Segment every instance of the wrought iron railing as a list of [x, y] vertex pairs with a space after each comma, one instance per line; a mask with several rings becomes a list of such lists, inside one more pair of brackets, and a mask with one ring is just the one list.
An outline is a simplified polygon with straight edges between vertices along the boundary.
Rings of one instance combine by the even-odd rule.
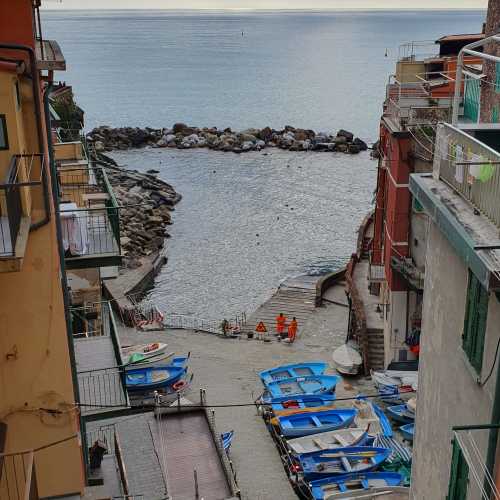
[[100, 336], [109, 336], [111, 333], [111, 304], [107, 301], [100, 301], [98, 302], [88, 302], [83, 305], [75, 306], [70, 307], [70, 314], [72, 322], [73, 334], [74, 338], [86, 338]]
[[45, 198], [47, 194], [42, 182], [45, 170], [44, 156], [40, 154], [13, 155], [5, 179], [0, 185], [0, 257], [11, 257], [15, 255], [17, 239], [21, 225], [21, 221], [24, 216], [30, 217], [31, 224], [37, 223], [46, 216], [46, 207]]
[[439, 53], [436, 47], [435, 41], [431, 40], [424, 40], [422, 41], [413, 41], [407, 42], [399, 46], [399, 50], [398, 57], [400, 61], [409, 61], [422, 60], [426, 58], [435, 56]]
[[381, 282], [385, 281], [385, 266], [382, 264], [373, 264], [370, 258], [369, 265], [369, 269], [368, 278], [370, 282]]
[[3, 500], [38, 500], [39, 497], [38, 492], [34, 462], [34, 451], [27, 451], [25, 452], [0, 454], [0, 498]]
[[478, 210], [500, 228], [500, 154], [483, 143], [466, 133], [444, 122], [438, 126], [436, 140], [434, 156], [434, 171], [438, 172], [440, 179], [444, 181]]

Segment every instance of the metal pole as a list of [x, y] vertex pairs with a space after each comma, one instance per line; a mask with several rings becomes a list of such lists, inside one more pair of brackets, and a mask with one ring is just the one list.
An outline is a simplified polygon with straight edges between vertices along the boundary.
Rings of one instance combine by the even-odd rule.
[[199, 493], [198, 480], [197, 473], [196, 469], [193, 470], [194, 474], [195, 492], [195, 500], [199, 500]]

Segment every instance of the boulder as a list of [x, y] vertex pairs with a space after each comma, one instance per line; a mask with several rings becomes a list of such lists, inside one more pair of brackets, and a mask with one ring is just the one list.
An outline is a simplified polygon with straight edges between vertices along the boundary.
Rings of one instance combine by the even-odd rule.
[[271, 140], [273, 134], [271, 129], [270, 127], [266, 127], [259, 131], [259, 132], [257, 135], [257, 137], [263, 141], [267, 142]]
[[243, 142], [249, 142], [253, 143], [257, 142], [257, 139], [256, 135], [245, 133], [247, 132], [243, 132], [238, 135], [239, 140]]
[[343, 129], [342, 129], [338, 131], [337, 136], [338, 137], [345, 137], [347, 141], [348, 142], [352, 142], [354, 138], [354, 134], [350, 132]]
[[173, 126], [172, 130], [173, 134], [182, 133], [183, 129], [184, 130], [189, 127], [186, 124], [182, 123], [175, 123]]
[[361, 151], [365, 151], [368, 149], [368, 145], [362, 140], [356, 137], [353, 141], [353, 144], [357, 145], [360, 149]]
[[241, 150], [244, 152], [252, 150], [254, 146], [254, 143], [250, 141], [244, 141], [241, 146]]
[[349, 154], [356, 154], [360, 153], [361, 150], [359, 146], [355, 144], [352, 143], [348, 145], [348, 150], [347, 150]]

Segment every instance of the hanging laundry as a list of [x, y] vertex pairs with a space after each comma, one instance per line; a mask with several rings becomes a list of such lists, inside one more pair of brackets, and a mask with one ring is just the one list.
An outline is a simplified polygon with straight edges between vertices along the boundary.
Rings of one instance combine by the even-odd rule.
[[472, 153], [470, 157], [471, 164], [469, 167], [469, 173], [474, 179], [478, 179], [479, 177], [480, 172], [481, 168], [481, 157], [477, 154]]
[[464, 153], [462, 145], [456, 145], [455, 152], [455, 179], [457, 183], [462, 184], [464, 180], [464, 176], [465, 168], [463, 164], [464, 160]]
[[495, 167], [492, 164], [487, 158], [483, 157], [480, 158], [485, 162], [481, 166], [480, 164], [480, 169], [478, 177], [479, 180], [484, 183], [489, 181], [493, 176]]

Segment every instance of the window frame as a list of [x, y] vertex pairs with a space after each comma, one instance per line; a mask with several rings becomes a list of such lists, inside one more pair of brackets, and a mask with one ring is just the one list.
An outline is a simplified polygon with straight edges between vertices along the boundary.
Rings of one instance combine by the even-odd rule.
[[450, 470], [449, 484], [448, 493], [445, 500], [466, 500], [469, 480], [469, 468], [462, 450], [456, 438], [454, 438], [452, 442], [452, 452]]
[[4, 114], [0, 114], [0, 128], [2, 129], [5, 142], [5, 146], [2, 146], [1, 142], [0, 144], [0, 151], [8, 150], [10, 149], [9, 142], [8, 132], [7, 128], [6, 115]]
[[462, 348], [470, 365], [479, 376], [482, 369], [484, 353], [484, 348], [487, 326], [489, 295], [487, 290], [470, 269], [466, 299], [466, 307], [464, 321], [464, 326], [462, 336]]

